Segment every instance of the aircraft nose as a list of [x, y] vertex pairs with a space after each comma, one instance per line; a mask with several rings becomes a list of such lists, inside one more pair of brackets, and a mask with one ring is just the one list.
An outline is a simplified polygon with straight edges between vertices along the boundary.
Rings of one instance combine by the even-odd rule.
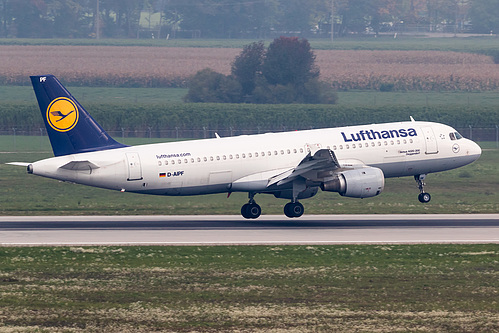
[[482, 150], [480, 146], [476, 143], [472, 141], [470, 141], [470, 145], [468, 149], [468, 155], [475, 158], [473, 159], [476, 160], [481, 156]]

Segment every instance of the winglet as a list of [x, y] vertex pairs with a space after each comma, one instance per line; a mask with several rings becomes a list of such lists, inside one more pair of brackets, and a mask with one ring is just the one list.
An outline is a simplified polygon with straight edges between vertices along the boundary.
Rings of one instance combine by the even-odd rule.
[[58, 80], [54, 75], [44, 75], [42, 76], [30, 76], [31, 80], [52, 147], [55, 156], [60, 156], [79, 153], [111, 149], [126, 147], [127, 146], [117, 142], [106, 133], [102, 128], [78, 102]]

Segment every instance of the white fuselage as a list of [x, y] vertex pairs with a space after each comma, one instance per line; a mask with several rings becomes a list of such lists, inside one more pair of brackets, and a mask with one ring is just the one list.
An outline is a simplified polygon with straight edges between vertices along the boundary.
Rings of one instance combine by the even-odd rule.
[[473, 141], [451, 135], [455, 130], [449, 126], [436, 123], [411, 121], [407, 122], [379, 124], [244, 136], [187, 141], [145, 145], [55, 157], [32, 163], [30, 167], [33, 174], [71, 182], [110, 189], [160, 195], [193, 195], [226, 192], [268, 192], [267, 186], [269, 178], [296, 167], [310, 151], [327, 148], [334, 152], [341, 166], [362, 165], [380, 168], [386, 177], [396, 177], [432, 173], [456, 168], [475, 161], [481, 154], [481, 148]]

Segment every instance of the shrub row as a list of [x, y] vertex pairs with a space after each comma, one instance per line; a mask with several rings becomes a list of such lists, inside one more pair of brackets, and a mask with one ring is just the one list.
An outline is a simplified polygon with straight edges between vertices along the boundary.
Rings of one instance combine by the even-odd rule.
[[[440, 106], [436, 107], [404, 106], [359, 107], [336, 105], [303, 105], [299, 104], [285, 105], [221, 104], [200, 103], [153, 105], [96, 104], [87, 103], [86, 108], [92, 115], [106, 130], [118, 131], [124, 128], [128, 130], [139, 130], [198, 129], [206, 128], [212, 130], [233, 128], [240, 130], [260, 128], [264, 131], [273, 130], [318, 128], [409, 120], [411, 115], [417, 120], [441, 122], [456, 127], [490, 127], [499, 124], [499, 111], [496, 107], [468, 106]], [[13, 128], [38, 130], [43, 124], [38, 107], [32, 103], [0, 103], [0, 129], [9, 130]]]

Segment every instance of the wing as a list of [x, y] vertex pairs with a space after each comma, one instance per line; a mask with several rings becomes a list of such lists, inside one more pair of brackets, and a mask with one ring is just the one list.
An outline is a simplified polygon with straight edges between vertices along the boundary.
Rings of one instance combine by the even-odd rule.
[[328, 172], [333, 171], [341, 167], [333, 151], [329, 149], [318, 149], [312, 156], [312, 151], [294, 168], [285, 171], [270, 178], [268, 181], [267, 187], [274, 185], [280, 186], [293, 181], [299, 177], [310, 178], [306, 176], [310, 176], [313, 178], [317, 178], [317, 174], [323, 172]]

